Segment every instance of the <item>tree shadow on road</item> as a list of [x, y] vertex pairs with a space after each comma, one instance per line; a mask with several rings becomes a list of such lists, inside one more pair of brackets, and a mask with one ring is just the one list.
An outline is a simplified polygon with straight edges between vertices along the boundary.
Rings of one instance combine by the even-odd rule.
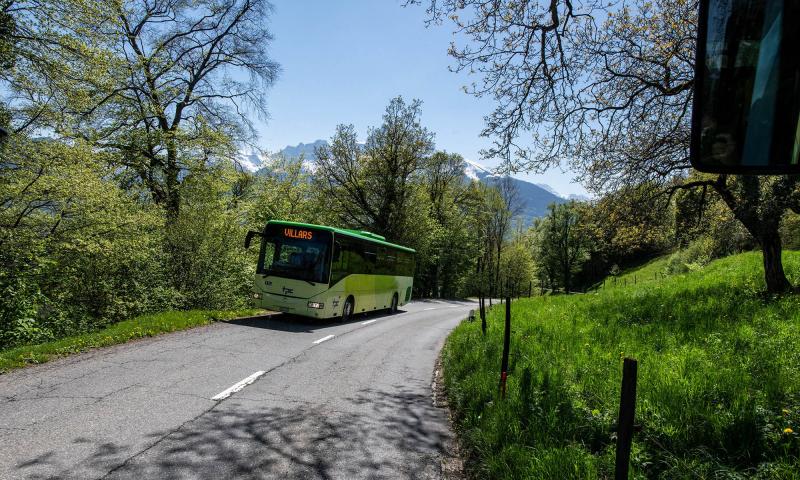
[[[375, 479], [418, 478], [440, 478], [440, 457], [449, 434], [444, 412], [433, 406], [431, 396], [415, 392], [404, 386], [388, 386], [384, 389], [361, 390], [355, 397], [337, 400], [334, 407], [295, 401], [278, 406], [264, 406], [262, 401], [232, 398], [173, 431], [156, 432], [150, 436], [148, 449], [128, 459], [120, 455], [126, 446], [101, 443], [83, 465], [103, 476], [108, 471], [108, 478], [140, 479], [221, 478], [263, 479], [274, 478], [305, 479], [364, 478]], [[72, 478], [76, 473], [65, 470], [57, 474], [34, 478]], [[21, 475], [25, 468], [19, 463]]]

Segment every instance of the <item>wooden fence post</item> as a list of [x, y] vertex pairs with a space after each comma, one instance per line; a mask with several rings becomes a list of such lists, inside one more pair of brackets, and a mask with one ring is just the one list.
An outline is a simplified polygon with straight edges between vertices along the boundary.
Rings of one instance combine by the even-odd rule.
[[636, 396], [637, 370], [637, 360], [625, 357], [623, 365], [623, 371], [621, 391], [619, 415], [617, 427], [617, 439], [616, 452], [615, 475], [615, 480], [628, 480], [628, 476], [630, 460], [630, 456], [634, 426], [634, 420]]
[[510, 297], [506, 297], [505, 312], [505, 327], [503, 348], [501, 366], [501, 375], [500, 384], [501, 398], [505, 398], [507, 377], [510, 342], [511, 316], [511, 301]]
[[481, 327], [483, 336], [487, 335], [486, 334], [487, 327], [485, 307], [485, 299], [482, 295], [479, 300], [479, 306], [481, 322]]

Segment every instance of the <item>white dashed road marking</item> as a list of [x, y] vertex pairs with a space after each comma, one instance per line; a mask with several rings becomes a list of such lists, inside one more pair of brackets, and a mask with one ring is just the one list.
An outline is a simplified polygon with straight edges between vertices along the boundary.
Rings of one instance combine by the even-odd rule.
[[313, 342], [315, 344], [319, 344], [326, 341], [331, 339], [335, 337], [335, 335], [329, 335]]
[[424, 311], [433, 310], [437, 308], [438, 307], [428, 307], [430, 308], [425, 308], [423, 309]]
[[239, 382], [235, 384], [229, 388], [212, 397], [212, 400], [216, 401], [220, 401], [241, 390], [246, 386], [253, 383], [256, 379], [265, 373], [265, 371], [258, 371]]
[[377, 321], [377, 319], [372, 319], [374, 320], [370, 320], [368, 321], [362, 322], [362, 325], [368, 325]]

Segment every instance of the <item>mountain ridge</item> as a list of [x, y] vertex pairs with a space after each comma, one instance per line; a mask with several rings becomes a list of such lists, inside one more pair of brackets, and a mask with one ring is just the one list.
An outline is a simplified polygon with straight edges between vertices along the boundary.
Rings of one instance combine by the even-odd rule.
[[[529, 224], [535, 219], [546, 215], [550, 204], [555, 203], [566, 203], [571, 200], [586, 200], [586, 197], [575, 195], [563, 196], [546, 184], [538, 184], [515, 178], [509, 177], [517, 190], [521, 205], [519, 216], [523, 219], [524, 223]], [[261, 159], [257, 153], [242, 153], [238, 160], [242, 167], [257, 173], [268, 170], [270, 158], [281, 156], [290, 159], [303, 157], [303, 166], [313, 174], [315, 170], [315, 149], [328, 144], [326, 140], [317, 140], [310, 143], [302, 143], [287, 146], [273, 155], [267, 155], [265, 159]], [[464, 159], [464, 177], [470, 181], [476, 181], [490, 185], [506, 176], [497, 173], [475, 161]]]

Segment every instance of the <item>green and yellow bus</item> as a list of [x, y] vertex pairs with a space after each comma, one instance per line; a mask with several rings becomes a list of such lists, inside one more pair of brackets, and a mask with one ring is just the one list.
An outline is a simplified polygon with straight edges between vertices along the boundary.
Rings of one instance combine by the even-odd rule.
[[349, 320], [353, 314], [385, 309], [393, 313], [410, 300], [413, 284], [414, 260], [415, 250], [387, 242], [384, 237], [368, 232], [294, 222], [270, 220], [262, 232], [249, 231], [244, 246], [249, 247], [254, 236], [261, 236], [261, 243], [252, 295], [254, 307], [317, 318], [341, 317], [343, 321]]

